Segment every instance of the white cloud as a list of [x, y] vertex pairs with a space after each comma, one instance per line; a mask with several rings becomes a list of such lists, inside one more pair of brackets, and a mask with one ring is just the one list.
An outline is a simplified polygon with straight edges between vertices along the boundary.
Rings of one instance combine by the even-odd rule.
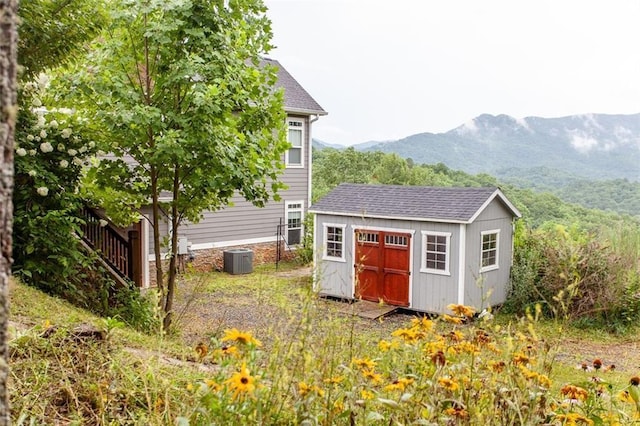
[[587, 135], [574, 133], [571, 137], [571, 145], [578, 151], [582, 153], [587, 153], [593, 149], [598, 148], [598, 141], [595, 139]]

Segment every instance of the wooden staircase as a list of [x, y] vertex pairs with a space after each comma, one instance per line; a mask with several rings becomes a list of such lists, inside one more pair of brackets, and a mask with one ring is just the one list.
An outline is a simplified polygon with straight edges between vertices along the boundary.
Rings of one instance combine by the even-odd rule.
[[130, 228], [125, 229], [118, 227], [97, 210], [85, 206], [81, 213], [84, 223], [81, 227], [81, 239], [87, 247], [98, 254], [103, 264], [116, 281], [122, 284], [133, 283], [140, 288], [143, 284], [142, 271], [142, 262], [143, 258], [140, 223], [135, 224]]

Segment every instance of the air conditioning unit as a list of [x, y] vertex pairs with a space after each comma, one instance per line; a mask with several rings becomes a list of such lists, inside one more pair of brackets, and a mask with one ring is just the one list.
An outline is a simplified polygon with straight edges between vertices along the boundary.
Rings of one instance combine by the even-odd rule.
[[233, 249], [231, 250], [227, 250], [223, 252], [224, 271], [230, 274], [247, 274], [253, 272], [253, 251], [249, 249]]

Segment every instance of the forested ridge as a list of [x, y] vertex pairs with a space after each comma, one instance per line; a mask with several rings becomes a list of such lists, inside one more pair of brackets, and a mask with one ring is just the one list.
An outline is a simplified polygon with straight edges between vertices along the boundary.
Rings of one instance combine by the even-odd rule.
[[589, 181], [568, 175], [556, 175], [559, 186], [553, 184], [554, 174], [544, 177], [545, 169], [540, 169], [535, 173], [519, 178], [514, 171], [503, 173], [502, 178], [483, 173], [474, 175], [451, 169], [443, 164], [416, 164], [410, 159], [405, 159], [396, 154], [385, 153], [378, 151], [358, 151], [353, 148], [341, 150], [327, 148], [314, 150], [313, 179], [313, 199], [317, 200], [341, 182], [437, 186], [498, 186], [521, 211], [527, 224], [534, 229], [548, 223], [592, 229], [618, 222], [638, 223], [640, 216], [640, 184], [623, 179], [603, 181]]

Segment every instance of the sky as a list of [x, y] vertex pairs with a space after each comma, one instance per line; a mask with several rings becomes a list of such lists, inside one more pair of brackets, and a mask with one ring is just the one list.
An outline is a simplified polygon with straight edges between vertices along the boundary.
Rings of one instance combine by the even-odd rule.
[[591, 113], [624, 114], [640, 113], [640, 0], [265, 0], [272, 23], [274, 49], [267, 55], [279, 61], [329, 114], [313, 124], [313, 137], [326, 142], [348, 145], [374, 140], [379, 141], [394, 140], [421, 132], [445, 132], [461, 125], [484, 113], [522, 118], [530, 116], [553, 117]]

